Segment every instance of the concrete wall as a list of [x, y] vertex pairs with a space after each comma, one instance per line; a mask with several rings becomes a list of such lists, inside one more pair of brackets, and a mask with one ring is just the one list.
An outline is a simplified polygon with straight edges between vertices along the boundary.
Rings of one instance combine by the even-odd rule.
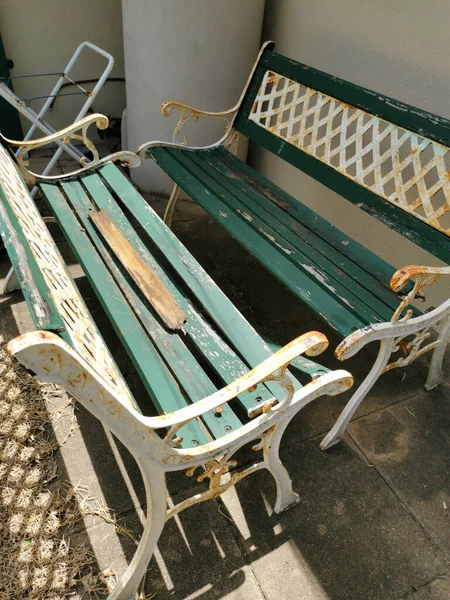
[[[232, 107], [238, 99], [260, 45], [264, 0], [170, 0], [123, 0], [124, 43], [127, 80], [127, 142], [130, 150], [150, 140], [171, 140], [178, 113], [164, 119], [160, 112], [161, 103], [166, 100], [175, 100], [210, 111], [218, 111]], [[130, 173], [138, 185], [145, 190], [169, 192], [173, 184], [152, 160]], [[214, 142], [223, 132], [223, 123], [214, 126], [214, 122], [202, 120], [198, 123], [188, 123], [186, 130], [192, 144], [206, 144]]]
[[[263, 36], [276, 41], [276, 51], [330, 73], [440, 115], [450, 118], [450, 39], [448, 35], [448, 23], [450, 19], [450, 3], [446, 0], [436, 0], [432, 3], [421, 0], [379, 0], [372, 2], [357, 0], [319, 0], [313, 3], [302, 0], [267, 0]], [[408, 264], [439, 264], [437, 260], [404, 239], [335, 194], [266, 151], [252, 147], [250, 160], [255, 167], [287, 191], [358, 240], [398, 267]], [[433, 304], [448, 296], [448, 281], [438, 287], [428, 296]]]
[[[78, 45], [85, 40], [94, 43], [112, 54], [115, 59], [115, 66], [110, 77], [124, 77], [123, 46], [121, 8], [121, 0], [22, 0], [18, 2], [11, 0], [0, 0], [0, 28], [7, 57], [14, 61], [15, 66], [10, 75], [18, 75], [26, 73], [37, 73], [63, 70]], [[94, 109], [119, 118], [125, 106], [125, 86], [123, 81], [116, 83], [107, 83], [94, 103]], [[62, 98], [57, 101], [47, 120], [56, 127], [62, 127], [72, 122], [80, 107], [84, 96], [70, 98]], [[50, 92], [55, 82], [55, 78], [19, 80], [14, 83], [15, 91], [21, 97], [42, 95]], [[75, 78], [81, 79], [97, 77], [106, 60], [87, 51], [84, 58], [80, 58], [80, 69], [74, 70]], [[37, 111], [42, 104], [35, 102], [31, 107]], [[29, 121], [23, 121], [24, 131], [28, 129]], [[66, 91], [74, 89], [66, 87]]]

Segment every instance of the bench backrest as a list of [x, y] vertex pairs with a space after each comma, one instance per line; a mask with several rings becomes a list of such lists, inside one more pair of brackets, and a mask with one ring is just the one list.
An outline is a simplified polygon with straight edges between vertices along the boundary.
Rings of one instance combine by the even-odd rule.
[[121, 399], [127, 405], [137, 407], [111, 355], [93, 321], [87, 308], [79, 294], [75, 284], [14, 162], [4, 147], [0, 143], [0, 232], [34, 321], [36, 328], [56, 332], [78, 352], [78, 353]]
[[235, 126], [238, 131], [313, 177], [444, 261], [450, 262], [450, 171], [450, 121], [373, 92], [275, 53], [272, 44], [267, 46], [261, 56], [235, 121]]

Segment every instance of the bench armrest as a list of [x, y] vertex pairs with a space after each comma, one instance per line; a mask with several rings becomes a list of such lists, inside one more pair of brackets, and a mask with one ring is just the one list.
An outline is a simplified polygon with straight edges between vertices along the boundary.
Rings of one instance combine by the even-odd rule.
[[221, 144], [229, 148], [238, 138], [238, 134], [233, 128], [234, 119], [241, 103], [241, 98], [238, 103], [230, 109], [219, 112], [213, 112], [201, 110], [175, 101], [167, 101], [162, 104], [161, 109], [162, 114], [167, 117], [171, 115], [174, 109], [179, 112], [179, 118], [173, 130], [172, 143], [159, 141], [151, 141], [141, 145], [137, 151], [137, 155], [141, 158], [148, 158], [147, 151], [150, 148], [156, 146], [166, 146], [178, 148], [184, 148], [188, 146], [189, 139], [186, 135], [181, 142], [178, 138], [180, 132], [186, 122], [192, 120], [197, 121], [201, 118], [206, 118], [223, 120], [225, 123], [224, 133], [219, 140], [210, 146], [200, 147], [189, 146], [192, 149], [206, 149], [213, 148]]
[[[286, 391], [286, 396], [281, 403], [276, 406], [280, 407], [287, 403], [294, 393], [294, 388], [292, 380], [286, 372], [291, 361], [302, 354], [310, 356], [315, 356], [323, 352], [328, 346], [328, 341], [325, 335], [314, 331], [300, 336], [282, 348], [250, 371], [222, 389], [192, 405], [186, 407], [169, 414], [156, 417], [161, 423], [160, 427], [173, 427], [178, 429], [187, 421], [200, 416], [207, 411], [216, 409], [246, 391], [253, 391], [258, 384], [271, 380], [282, 386]], [[267, 412], [271, 405], [266, 405], [263, 410]]]
[[173, 101], [167, 101], [162, 104], [161, 109], [162, 114], [167, 117], [171, 115], [174, 109], [179, 112], [179, 119], [175, 126], [173, 134], [173, 143], [185, 146], [188, 144], [188, 137], [184, 135], [182, 143], [178, 140], [178, 136], [185, 123], [190, 120], [197, 121], [202, 117], [204, 118], [224, 120], [225, 124], [225, 130], [222, 139], [226, 137], [231, 130], [235, 116], [240, 105], [240, 102], [233, 107], [225, 111], [217, 112], [211, 112], [197, 109], [181, 103]]
[[[34, 372], [41, 380], [60, 384], [80, 402], [121, 440], [136, 456], [140, 455], [165, 466], [185, 464], [191, 466], [199, 464], [219, 450], [225, 450], [233, 445], [243, 435], [253, 439], [273, 425], [296, 412], [306, 404], [322, 395], [336, 395], [349, 389], [353, 383], [353, 378], [347, 371], [337, 370], [318, 377], [294, 393], [293, 382], [286, 372], [289, 362], [301, 354], [316, 355], [325, 350], [328, 345], [327, 337], [319, 333], [311, 332], [301, 336], [264, 361], [257, 367], [227, 386], [199, 402], [165, 415], [154, 417], [144, 417], [133, 404], [115, 393], [105, 380], [90, 367], [84, 359], [65, 342], [55, 334], [44, 331], [34, 331], [18, 337], [8, 343], [8, 352], [27, 368]], [[265, 412], [251, 420], [240, 428], [203, 446], [184, 450], [176, 448], [177, 440], [173, 440], [173, 436], [182, 425], [229, 401], [244, 391], [254, 388], [257, 384], [268, 380], [276, 381], [286, 389], [286, 396], [278, 405], [265, 407]], [[163, 443], [155, 429], [170, 428]]]
[[[95, 123], [98, 129], [103, 130], [108, 127], [109, 121], [107, 117], [98, 113], [96, 113], [85, 117], [65, 128], [50, 135], [44, 137], [26, 141], [9, 139], [0, 134], [2, 139], [11, 146], [21, 147], [21, 149], [17, 157], [17, 162], [19, 170], [27, 183], [34, 184], [39, 180], [46, 181], [54, 181], [67, 177], [77, 175], [107, 162], [113, 162], [118, 161], [124, 166], [132, 168], [140, 165], [140, 160], [135, 153], [124, 151], [114, 153], [104, 158], [100, 159], [98, 152], [94, 144], [87, 136], [87, 130], [91, 124]], [[83, 142], [87, 149], [93, 156], [92, 161], [87, 158], [80, 159], [81, 168], [71, 173], [58, 176], [46, 176], [34, 173], [28, 169], [29, 161], [25, 157], [28, 151], [60, 141], [68, 144], [71, 140], [77, 140]], [[76, 133], [81, 131], [81, 134]]]
[[392, 316], [391, 322], [396, 322], [403, 320], [407, 320], [412, 316], [412, 311], [408, 310], [403, 314], [404, 309], [416, 298], [426, 300], [421, 291], [424, 287], [435, 284], [440, 276], [450, 274], [450, 267], [431, 267], [414, 265], [410, 265], [399, 270], [391, 277], [390, 287], [394, 292], [398, 292], [404, 288], [411, 279], [414, 284], [412, 288], [402, 299], [397, 309]]
[[422, 279], [426, 277], [422, 287], [425, 285], [432, 285], [441, 275], [450, 275], [450, 267], [431, 267], [415, 265], [409, 265], [398, 270], [392, 277], [390, 283], [390, 287], [394, 292], [398, 292], [403, 289], [410, 279]]

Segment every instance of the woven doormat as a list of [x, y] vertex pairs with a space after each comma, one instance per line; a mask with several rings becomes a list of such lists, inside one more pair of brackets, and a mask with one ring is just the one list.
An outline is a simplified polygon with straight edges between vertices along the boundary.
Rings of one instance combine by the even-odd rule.
[[69, 401], [61, 408], [52, 410], [52, 404], [61, 405], [63, 399], [61, 387], [40, 383], [7, 354], [5, 345], [0, 343], [0, 600], [61, 600], [72, 596], [75, 589], [86, 597], [103, 597], [102, 578], [94, 569], [95, 558], [84, 545], [72, 546], [68, 537], [68, 531], [83, 515], [76, 489], [66, 483], [59, 481], [56, 456], [58, 445], [52, 429], [60, 418], [68, 416], [67, 411], [73, 411], [73, 403]]

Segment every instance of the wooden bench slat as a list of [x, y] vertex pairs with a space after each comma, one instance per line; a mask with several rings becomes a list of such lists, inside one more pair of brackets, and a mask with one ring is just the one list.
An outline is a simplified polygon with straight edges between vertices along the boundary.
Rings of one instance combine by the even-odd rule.
[[[215, 183], [213, 187], [230, 208], [242, 215], [245, 210], [245, 218], [250, 226], [265, 234], [278, 248], [282, 246], [285, 250], [289, 250], [288, 258], [302, 270], [307, 269], [309, 275], [315, 278], [322, 287], [336, 295], [341, 296], [355, 309], [355, 314], [367, 320], [373, 321], [378, 319], [389, 320], [395, 307], [388, 290], [384, 288], [391, 301], [391, 307], [382, 301], [378, 297], [361, 285], [355, 273], [348, 274], [345, 267], [338, 266], [327, 256], [337, 254], [328, 246], [328, 253], [321, 253], [305, 239], [308, 233], [315, 242], [316, 238], [305, 227], [298, 232], [299, 224], [266, 198], [258, 193], [240, 177], [239, 172], [227, 171], [225, 177], [220, 167], [221, 163], [214, 159], [216, 152], [185, 152], [185, 156], [196, 163], [203, 171], [202, 178], [206, 181], [205, 177], [212, 177]], [[244, 192], [236, 185], [238, 180], [243, 184]], [[361, 274], [368, 275], [362, 269]]]
[[[257, 69], [235, 121], [235, 128], [241, 133], [331, 189], [396, 231], [446, 263], [450, 263], [450, 250], [447, 236], [425, 222], [351, 179], [331, 166], [322, 161], [249, 119], [254, 105], [254, 101], [267, 70], [268, 57], [264, 57]], [[278, 68], [277, 74], [291, 78], [307, 86], [308, 68], [304, 66], [272, 52], [271, 60], [276, 56], [276, 65], [270, 68]], [[338, 80], [332, 93], [327, 86], [327, 92], [335, 98], [343, 87]], [[317, 80], [315, 89], [321, 92], [325, 90], [323, 81], [321, 79], [320, 88]], [[421, 135], [429, 135], [428, 131], [422, 131]], [[328, 77], [328, 86], [333, 78]]]
[[22, 242], [26, 237], [20, 224], [13, 212], [3, 191], [0, 187], [0, 233], [11, 261], [15, 266], [15, 272], [34, 323], [36, 328], [50, 331], [59, 332], [66, 342], [71, 343], [70, 338], [65, 331], [64, 323], [54, 304], [42, 273], [28, 244]]
[[[167, 332], [161, 325], [127, 280], [113, 259], [89, 220], [89, 211], [94, 207], [87, 195], [78, 183], [73, 183], [72, 186], [77, 186], [76, 193], [68, 192], [68, 196], [95, 246], [138, 317], [171, 370], [175, 377], [193, 402], [198, 401], [218, 390], [184, 343], [179, 334]], [[106, 211], [131, 244], [139, 253], [143, 260], [151, 266], [175, 298], [168, 285], [170, 282], [141, 242], [137, 243], [138, 235], [131, 227], [126, 227], [113, 198], [97, 173], [82, 177], [83, 184], [97, 206]], [[220, 417], [214, 412], [205, 413], [203, 418], [209, 430], [217, 438], [243, 425], [229, 405], [224, 405]]]
[[[90, 192], [97, 205], [107, 211], [136, 249], [152, 267], [164, 283], [170, 292], [180, 304], [188, 316], [185, 326], [186, 333], [198, 350], [208, 362], [217, 375], [221, 378], [225, 385], [231, 383], [248, 371], [248, 367], [213, 329], [202, 316], [190, 300], [161, 267], [118, 205], [99, 175], [91, 174], [83, 178], [83, 183]], [[256, 392], [247, 392], [238, 396], [238, 400], [247, 412], [251, 413], [260, 402], [270, 400], [274, 396], [261, 385]], [[258, 402], [257, 398], [262, 398]]]
[[[388, 286], [392, 276], [396, 270], [393, 266], [344, 233], [313, 210], [253, 169], [235, 157], [220, 145], [216, 151], [230, 168], [237, 163], [241, 173], [245, 174], [245, 178], [261, 193], [282, 209], [283, 213], [293, 217], [297, 223], [301, 223], [316, 235], [319, 241], [318, 250], [322, 247], [320, 240], [337, 250], [337, 257], [342, 254], [358, 268], [362, 268], [381, 283], [381, 287], [371, 288], [378, 294]], [[412, 288], [412, 283], [404, 291], [409, 292]], [[355, 271], [355, 275], [360, 276], [359, 271]], [[390, 287], [388, 292], [391, 296]], [[395, 307], [399, 306], [397, 301]]]
[[[304, 248], [317, 264], [326, 265], [330, 262], [334, 265], [333, 271], [352, 292], [369, 305], [378, 298], [383, 304], [377, 312], [389, 320], [399, 303], [399, 297], [389, 288], [389, 282], [396, 269], [364, 247], [353, 240], [309, 208], [267, 180], [222, 147], [214, 152], [199, 152], [198, 156], [215, 168], [227, 175], [229, 181], [243, 192], [241, 199], [254, 199], [253, 205], [268, 213], [285, 226], [285, 231], [292, 235], [294, 245], [300, 244], [299, 248]], [[420, 315], [421, 311], [413, 309], [416, 315]], [[349, 278], [342, 278], [342, 270]], [[413, 288], [411, 283], [407, 291]]]
[[182, 152], [164, 148], [155, 147], [150, 151], [153, 157], [187, 193], [193, 195], [198, 203], [219, 222], [259, 260], [299, 298], [307, 305], [313, 307], [322, 319], [342, 335], [346, 336], [354, 330], [366, 326], [368, 321], [357, 317], [351, 309], [324, 290], [315, 280], [300, 272], [297, 266], [290, 262], [286, 254], [281, 252], [258, 232], [250, 228], [246, 222], [237, 215], [231, 212], [223, 200], [216, 197], [212, 191], [183, 164], [184, 157]]
[[[184, 296], [179, 286], [169, 279], [167, 275], [153, 257], [123, 212], [110, 196], [108, 201], [106, 196], [99, 197], [98, 190], [102, 188], [102, 182], [98, 180], [94, 181], [95, 175], [89, 175], [84, 180], [87, 186], [95, 186], [95, 196], [98, 203], [110, 213], [112, 217], [135, 247], [149, 263], [178, 301], [188, 316], [185, 326], [186, 332], [198, 350], [226, 385], [231, 383], [237, 378], [248, 372], [249, 366], [240, 359], [224, 339], [219, 336], [201, 315], [192, 302]], [[246, 392], [236, 397], [248, 415], [254, 414], [261, 404], [275, 397], [281, 401], [282, 393], [279, 386], [273, 385], [260, 386], [253, 392]], [[122, 198], [125, 206], [129, 206], [127, 194], [135, 194], [134, 188], [130, 185], [128, 190], [125, 185]], [[153, 212], [151, 220], [159, 221], [157, 215]], [[116, 174], [110, 172], [109, 177], [114, 179]], [[120, 182], [127, 181], [124, 177]]]
[[186, 316], [161, 281], [115, 225], [104, 210], [96, 211], [93, 205], [90, 216], [111, 250], [115, 254], [158, 315], [169, 329], [176, 331], [182, 328]]
[[[82, 266], [104, 309], [110, 318], [117, 334], [127, 351], [157, 409], [161, 412], [170, 412], [186, 406], [186, 402], [179, 390], [175, 381], [142, 328], [136, 317], [129, 308], [125, 298], [109, 272], [95, 250], [85, 232], [69, 207], [61, 190], [55, 184], [42, 184], [41, 188], [55, 217], [63, 230], [72, 250]], [[197, 422], [190, 422], [180, 434], [186, 441], [186, 446], [203, 443], [208, 440]], [[61, 185], [65, 193], [77, 193], [77, 182], [66, 182]]]
[[[118, 169], [109, 164], [100, 169], [102, 175], [128, 207], [158, 246], [159, 249], [192, 291], [200, 303], [223, 332], [249, 366], [253, 368], [272, 354], [269, 348], [254, 329], [239, 312], [231, 302], [174, 235], [160, 219], [156, 218], [154, 212]], [[306, 373], [311, 373], [311, 365], [315, 362], [301, 356], [301, 360], [296, 361], [296, 366], [302, 371], [302, 362], [307, 363]], [[274, 384], [268, 383], [267, 385], [274, 396], [280, 399], [280, 388]], [[317, 364], [317, 373], [323, 369], [321, 365]]]

